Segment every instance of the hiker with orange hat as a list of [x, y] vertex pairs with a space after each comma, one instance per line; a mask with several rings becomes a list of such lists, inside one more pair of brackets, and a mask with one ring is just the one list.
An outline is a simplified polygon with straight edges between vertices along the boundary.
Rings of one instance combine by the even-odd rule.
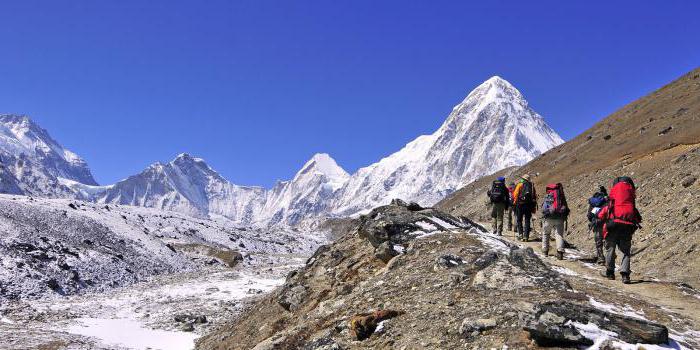
[[530, 175], [523, 174], [513, 193], [513, 203], [516, 214], [516, 224], [519, 240], [526, 242], [528, 241], [531, 229], [531, 221], [532, 215], [536, 210], [536, 204], [537, 198], [534, 185], [530, 180]]

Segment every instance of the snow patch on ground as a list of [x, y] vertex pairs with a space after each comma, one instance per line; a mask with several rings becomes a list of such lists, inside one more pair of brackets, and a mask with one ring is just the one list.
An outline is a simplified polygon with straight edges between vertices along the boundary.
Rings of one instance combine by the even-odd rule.
[[585, 337], [595, 342], [588, 350], [600, 350], [606, 341], [610, 341], [615, 349], [624, 350], [652, 350], [675, 349], [688, 349], [680, 345], [671, 335], [670, 337], [669, 344], [664, 345], [648, 344], [632, 344], [616, 340], [617, 333], [605, 330], [592, 323], [584, 324], [569, 321], [567, 324], [573, 326]]
[[553, 265], [552, 267], [551, 265], [551, 269], [563, 275], [574, 276], [579, 276], [579, 274], [575, 272], [574, 271], [564, 267], [556, 266]]
[[457, 227], [439, 218], [435, 217], [431, 217], [430, 220], [439, 225], [447, 229], [456, 229]]
[[198, 337], [197, 334], [173, 331], [159, 330], [144, 327], [140, 322], [128, 319], [79, 318], [77, 323], [68, 327], [65, 331], [75, 334], [95, 338], [105, 345], [114, 345], [133, 349], [144, 350], [148, 349], [169, 350], [190, 350], [194, 348], [194, 340]]

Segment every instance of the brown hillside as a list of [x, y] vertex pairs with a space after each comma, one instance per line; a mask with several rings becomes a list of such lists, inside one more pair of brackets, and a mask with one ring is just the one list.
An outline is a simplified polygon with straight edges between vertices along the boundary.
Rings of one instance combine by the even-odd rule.
[[[545, 183], [560, 182], [564, 184], [573, 213], [570, 219], [568, 240], [579, 248], [592, 250], [592, 238], [587, 234], [586, 200], [600, 184], [609, 187], [612, 177], [624, 175], [632, 176], [639, 187], [638, 204], [644, 218], [643, 228], [635, 234], [634, 245], [633, 270], [656, 278], [687, 282], [696, 285], [700, 284], [700, 258], [697, 253], [700, 249], [700, 181], [694, 181], [700, 174], [700, 67], [656, 91], [623, 107], [574, 139], [551, 150], [520, 168], [508, 169], [499, 173], [508, 175], [533, 174], [539, 193], [543, 193]], [[439, 208], [457, 215], [465, 215], [484, 222], [490, 220], [484, 192], [496, 174], [472, 182], [438, 204]]]

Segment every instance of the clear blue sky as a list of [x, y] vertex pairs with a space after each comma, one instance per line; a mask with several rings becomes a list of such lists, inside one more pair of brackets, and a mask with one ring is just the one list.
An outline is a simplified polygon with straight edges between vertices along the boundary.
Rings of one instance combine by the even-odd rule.
[[451, 110], [473, 87], [493, 75], [500, 75], [520, 89], [532, 105], [567, 140], [614, 110], [700, 65], [700, 1], [329, 1], [170, 1], [5, 1], [0, 8], [0, 112], [28, 114], [47, 129], [57, 140], [86, 159], [99, 183], [110, 183], [138, 172], [154, 161], [167, 161], [184, 151], [201, 157], [234, 183], [271, 186], [276, 179], [289, 179], [314, 152], [328, 152], [350, 172], [392, 153], [417, 136], [435, 131]]

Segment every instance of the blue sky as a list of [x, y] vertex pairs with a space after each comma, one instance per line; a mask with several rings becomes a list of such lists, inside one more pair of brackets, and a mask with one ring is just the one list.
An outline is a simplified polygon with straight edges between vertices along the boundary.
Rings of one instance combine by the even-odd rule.
[[138, 172], [154, 161], [167, 161], [184, 151], [201, 157], [234, 183], [271, 186], [276, 179], [290, 178], [315, 152], [328, 152], [349, 172], [396, 151], [420, 134], [432, 133], [471, 89], [494, 74], [502, 76], [520, 89], [528, 101], [567, 140], [613, 111], [700, 65], [700, 3], [696, 1], [388, 1], [42, 1], [22, 0], [0, 4], [0, 112], [30, 115], [60, 142], [86, 159], [99, 183], [110, 183]]

